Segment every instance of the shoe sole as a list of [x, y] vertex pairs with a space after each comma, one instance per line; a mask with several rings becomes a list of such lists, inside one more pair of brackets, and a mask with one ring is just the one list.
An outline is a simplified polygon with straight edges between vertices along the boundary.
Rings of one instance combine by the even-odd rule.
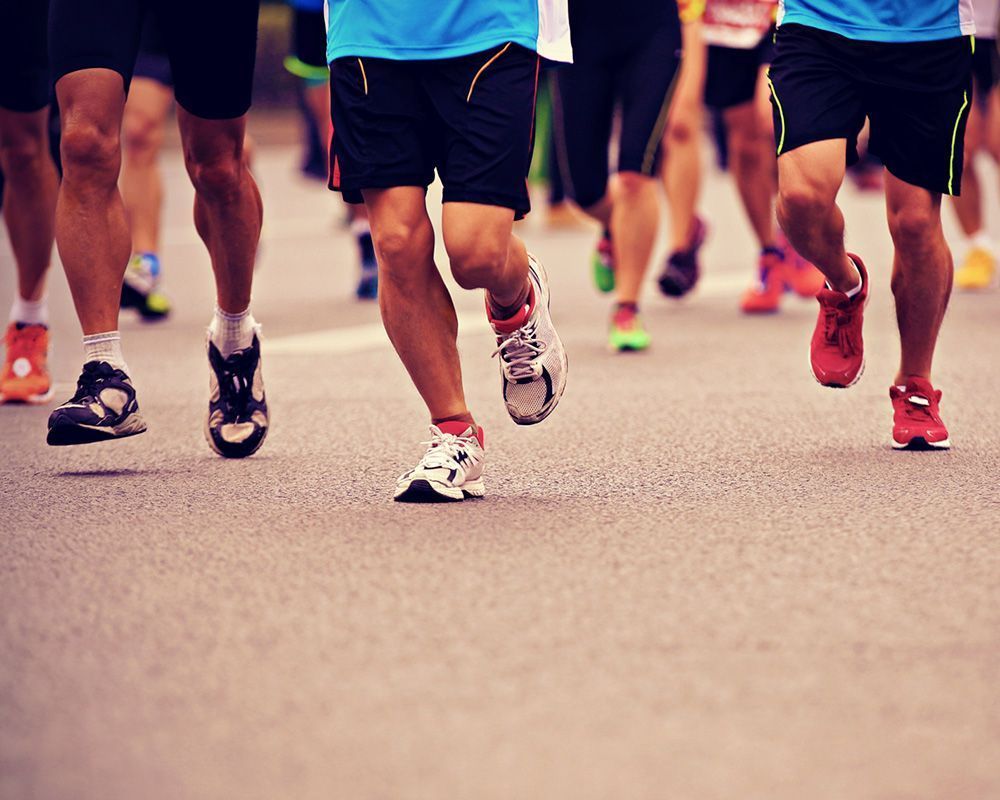
[[398, 492], [393, 498], [395, 502], [412, 503], [448, 503], [461, 502], [467, 499], [478, 499], [483, 497], [485, 493], [485, 486], [482, 480], [470, 482], [460, 487], [448, 487], [442, 484], [424, 479], [418, 479], [411, 482], [402, 492]]
[[51, 401], [54, 396], [54, 389], [49, 389], [49, 391], [40, 395], [30, 395], [25, 397], [6, 395], [0, 394], [0, 404], [16, 404], [39, 405], [45, 404]]
[[893, 449], [901, 451], [928, 451], [947, 450], [951, 448], [950, 439], [945, 439], [938, 442], [931, 442], [922, 437], [915, 437], [908, 442], [899, 442], [893, 438], [892, 443]]
[[214, 452], [221, 457], [229, 459], [240, 459], [249, 457], [259, 450], [267, 438], [270, 428], [270, 410], [268, 413], [268, 425], [264, 430], [264, 434], [252, 449], [244, 453], [227, 453], [218, 447], [214, 440], [209, 425], [209, 417], [207, 414], [203, 428], [203, 432], [207, 443]]
[[47, 444], [51, 446], [69, 446], [101, 442], [132, 437], [145, 432], [147, 428], [143, 421], [139, 420], [140, 427], [133, 430], [109, 430], [103, 427], [82, 425], [68, 426], [60, 426], [49, 429], [46, 439]]

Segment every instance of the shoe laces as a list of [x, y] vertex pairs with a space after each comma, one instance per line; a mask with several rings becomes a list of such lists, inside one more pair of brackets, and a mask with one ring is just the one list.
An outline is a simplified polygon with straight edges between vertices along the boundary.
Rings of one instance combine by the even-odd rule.
[[545, 351], [547, 346], [545, 342], [537, 338], [537, 320], [530, 319], [524, 325], [508, 335], [498, 338], [498, 347], [493, 351], [492, 358], [499, 355], [506, 367], [506, 373], [511, 380], [532, 379], [537, 375], [537, 360]]
[[852, 321], [852, 315], [839, 306], [824, 306], [824, 337], [827, 343], [838, 347], [842, 355], [846, 357], [855, 354], [858, 350], [856, 341], [850, 326]]
[[90, 361], [85, 363], [78, 379], [76, 391], [70, 402], [79, 403], [88, 398], [98, 398], [102, 387], [106, 381], [117, 376], [120, 372], [104, 362]]
[[912, 391], [904, 390], [902, 393], [902, 398], [904, 402], [903, 410], [907, 417], [925, 422], [939, 424], [940, 421], [934, 407], [934, 398], [929, 398], [925, 393], [918, 391]]
[[459, 463], [460, 453], [467, 452], [474, 443], [478, 446], [478, 440], [474, 434], [467, 435], [446, 433], [435, 425], [430, 425], [431, 439], [420, 443], [426, 446], [427, 450], [420, 462], [421, 466], [429, 468], [448, 467]]
[[232, 412], [240, 412], [246, 408], [251, 398], [251, 391], [254, 368], [253, 350], [249, 349], [236, 351], [222, 361], [218, 370], [218, 378], [220, 397], [221, 402]]

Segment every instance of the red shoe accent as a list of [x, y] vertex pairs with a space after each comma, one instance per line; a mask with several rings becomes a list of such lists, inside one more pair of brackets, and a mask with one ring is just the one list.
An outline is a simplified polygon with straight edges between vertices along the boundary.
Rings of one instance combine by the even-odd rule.
[[783, 231], [778, 228], [777, 237], [777, 245], [785, 252], [785, 281], [788, 287], [801, 297], [813, 298], [825, 287], [825, 277], [814, 265], [798, 253], [788, 240]]
[[38, 324], [20, 325], [11, 322], [5, 333], [6, 354], [3, 365], [0, 369], [0, 403], [11, 402], [39, 404], [47, 402], [52, 398], [52, 386], [47, 364], [49, 338], [47, 326]]
[[950, 445], [948, 431], [940, 417], [939, 408], [942, 393], [935, 390], [929, 381], [922, 377], [912, 376], [906, 378], [904, 387], [890, 386], [890, 395], [894, 411], [893, 444], [894, 449], [948, 449]]
[[492, 315], [488, 299], [486, 302], [486, 309], [488, 320], [496, 332], [509, 334], [524, 326], [527, 322], [534, 310], [535, 304], [535, 288], [531, 283], [528, 299], [524, 306], [516, 313], [512, 317], [505, 319], [495, 319]]
[[[460, 421], [448, 421], [435, 425], [443, 433], [459, 436], [464, 435], [470, 428], [475, 427], [471, 423]], [[481, 447], [485, 449], [484, 436], [484, 429], [480, 426], [475, 426], [476, 432], [476, 437]]]
[[763, 314], [774, 313], [779, 310], [781, 299], [784, 293], [784, 263], [782, 258], [774, 252], [766, 252], [761, 254], [759, 262], [759, 283], [746, 290], [741, 298], [740, 307], [741, 311], [748, 314]]
[[864, 368], [863, 321], [864, 310], [869, 296], [869, 278], [866, 268], [858, 256], [849, 254], [861, 273], [862, 289], [851, 299], [845, 294], [824, 287], [817, 296], [820, 308], [818, 319], [812, 338], [810, 357], [813, 374], [820, 384], [834, 388], [846, 388], [852, 386], [860, 377]]

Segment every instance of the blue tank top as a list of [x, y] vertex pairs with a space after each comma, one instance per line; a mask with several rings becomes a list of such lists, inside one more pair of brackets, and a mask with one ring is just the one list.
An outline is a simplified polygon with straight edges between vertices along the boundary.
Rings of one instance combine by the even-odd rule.
[[831, 32], [856, 40], [892, 42], [916, 42], [941, 40], [975, 33], [972, 0], [782, 0], [779, 10], [779, 25], [796, 23]]

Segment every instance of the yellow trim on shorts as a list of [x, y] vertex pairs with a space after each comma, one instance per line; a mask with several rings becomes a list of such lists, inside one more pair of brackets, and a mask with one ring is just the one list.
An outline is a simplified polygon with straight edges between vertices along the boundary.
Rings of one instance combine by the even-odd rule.
[[471, 98], [476, 84], [482, 73], [494, 62], [508, 50], [511, 45], [511, 42], [507, 42], [501, 50], [494, 55], [482, 65], [474, 77], [470, 86], [467, 96], [467, 103], [471, 102]]
[[360, 68], [363, 80], [364, 93], [367, 97], [369, 90], [368, 81], [366, 73], [362, 59], [360, 57], [357, 59]]
[[963, 91], [963, 103], [957, 115], [953, 131], [949, 169], [948, 194], [954, 195], [953, 187], [954, 175], [954, 165], [957, 136], [961, 121], [962, 116], [969, 104], [968, 93]]
[[766, 78], [772, 97], [778, 110], [781, 126], [781, 133], [776, 150], [776, 156], [780, 156], [785, 142], [786, 127], [785, 118], [782, 105], [778, 97], [773, 83], [771, 80], [769, 70], [768, 70]]

